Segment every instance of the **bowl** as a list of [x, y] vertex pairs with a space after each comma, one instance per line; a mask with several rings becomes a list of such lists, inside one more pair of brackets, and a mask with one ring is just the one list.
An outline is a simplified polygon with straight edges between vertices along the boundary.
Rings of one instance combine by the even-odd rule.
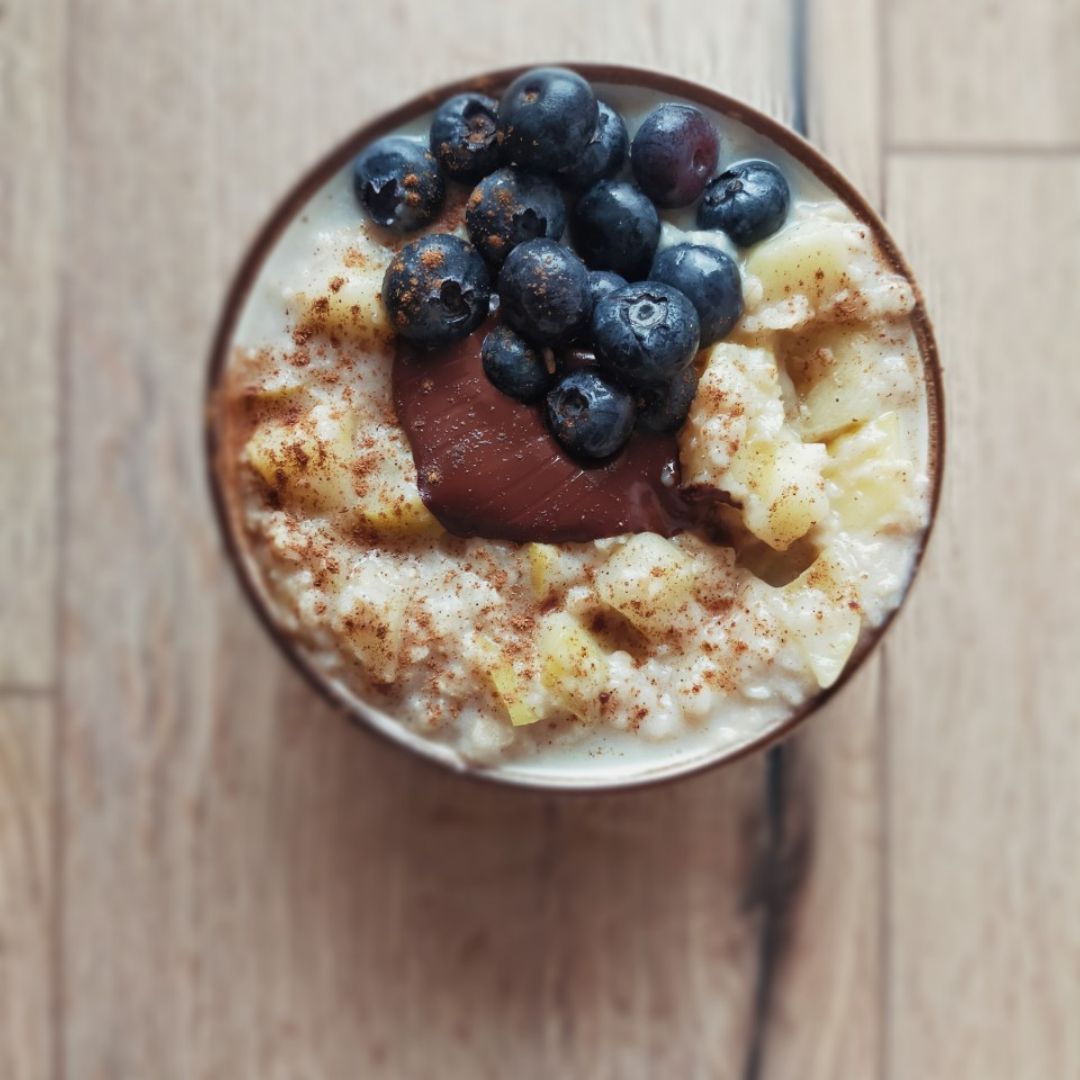
[[[513, 761], [495, 765], [475, 765], [442, 744], [413, 732], [376, 708], [360, 703], [346, 688], [313, 665], [300, 644], [279, 623], [246, 544], [239, 503], [227, 481], [226, 452], [219, 405], [219, 390], [241, 310], [260, 268], [282, 232], [308, 199], [372, 140], [422, 118], [447, 97], [471, 89], [497, 95], [525, 66], [473, 76], [428, 91], [368, 122], [306, 172], [270, 216], [253, 241], [229, 289], [212, 346], [207, 387], [206, 444], [212, 498], [229, 559], [254, 610], [290, 662], [345, 717], [405, 749], [463, 775], [510, 786], [563, 792], [621, 790], [669, 781], [735, 761], [779, 742], [802, 725], [851, 679], [883, 637], [903, 602], [861, 639], [837, 683], [809, 698], [779, 725], [734, 745], [722, 745], [674, 761], [628, 762], [624, 768], [548, 770]], [[928, 524], [918, 543], [905, 597], [919, 566], [936, 516], [944, 464], [944, 410], [941, 368], [932, 330], [915, 278], [882, 221], [863, 196], [816, 148], [778, 121], [739, 101], [704, 86], [670, 75], [626, 66], [566, 63], [590, 81], [684, 100], [735, 120], [781, 148], [826, 185], [872, 230], [889, 264], [912, 283], [917, 298], [911, 321], [924, 368], [928, 416], [927, 470], [930, 481]]]

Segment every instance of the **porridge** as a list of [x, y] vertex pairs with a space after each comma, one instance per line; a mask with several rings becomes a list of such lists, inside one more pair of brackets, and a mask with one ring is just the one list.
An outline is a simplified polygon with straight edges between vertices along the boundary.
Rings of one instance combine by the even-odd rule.
[[902, 601], [930, 514], [928, 388], [912, 318], [918, 297], [865, 223], [820, 179], [781, 147], [733, 118], [641, 88], [587, 82], [555, 68], [521, 76], [499, 101], [467, 93], [373, 144], [322, 185], [281, 232], [247, 293], [218, 390], [219, 476], [249, 570], [278, 624], [313, 668], [387, 727], [431, 740], [444, 760], [532, 768], [583, 760], [676, 761], [760, 738], [841, 677], [854, 652]]

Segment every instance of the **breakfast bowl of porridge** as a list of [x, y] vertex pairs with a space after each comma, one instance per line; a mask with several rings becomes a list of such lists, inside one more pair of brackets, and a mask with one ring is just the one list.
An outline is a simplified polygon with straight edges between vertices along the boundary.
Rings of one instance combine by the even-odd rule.
[[903, 258], [867, 201], [813, 148], [779, 123], [729, 97], [670, 76], [614, 66], [578, 65], [497, 72], [433, 91], [370, 123], [302, 178], [253, 244], [227, 300], [211, 358], [206, 424], [212, 490], [230, 555], [254, 607], [292, 661], [346, 715], [418, 754], [465, 774], [550, 790], [602, 790], [673, 778], [744, 755], [787, 734], [837, 690], [876, 644], [905, 597], [926, 543], [940, 488], [944, 428], [939, 363], [921, 295]]

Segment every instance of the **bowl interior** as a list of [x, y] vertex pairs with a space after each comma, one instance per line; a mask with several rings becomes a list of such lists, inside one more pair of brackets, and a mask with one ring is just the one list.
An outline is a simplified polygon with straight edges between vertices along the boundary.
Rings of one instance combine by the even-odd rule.
[[[230, 557], [258, 614], [289, 658], [317, 688], [349, 716], [401, 746], [459, 772], [514, 785], [559, 790], [593, 790], [623, 788], [670, 779], [736, 759], [776, 741], [794, 729], [844, 684], [881, 638], [896, 612], [863, 637], [840, 680], [754, 735], [724, 739], [713, 730], [678, 740], [672, 745], [618, 739], [610, 752], [596, 757], [574, 751], [490, 766], [473, 766], [448, 746], [414, 733], [382, 711], [358, 700], [348, 688], [322, 671], [305, 652], [304, 646], [282, 628], [246, 541], [239, 499], [229, 478], [237, 453], [222, 422], [219, 391], [240, 318], [257, 277], [290, 224], [314, 195], [350, 162], [360, 148], [381, 135], [400, 129], [423, 130], [433, 107], [447, 96], [469, 88], [496, 92], [523, 68], [484, 75], [430, 91], [367, 124], [312, 168], [285, 198], [255, 239], [230, 290], [217, 332], [210, 363], [207, 426], [211, 487]], [[758, 156], [781, 160], [797, 197], [800, 187], [820, 182], [833, 191], [874, 232], [888, 260], [914, 284], [914, 277], [880, 219], [862, 196], [815, 148], [778, 122], [734, 99], [675, 77], [633, 68], [570, 64], [597, 86], [598, 94], [626, 113], [647, 110], [658, 96], [691, 102], [704, 110], [728, 135], [724, 160]], [[936, 347], [921, 297], [911, 318], [924, 368], [928, 417], [926, 458], [931, 484], [929, 525], [920, 539], [911, 575], [917, 570], [935, 516], [940, 489], [944, 443], [941, 374]]]

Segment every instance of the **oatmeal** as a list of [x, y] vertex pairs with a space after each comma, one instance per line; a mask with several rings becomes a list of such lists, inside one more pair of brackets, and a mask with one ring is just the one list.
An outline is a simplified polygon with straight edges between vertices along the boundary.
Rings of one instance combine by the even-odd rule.
[[[929, 516], [927, 385], [912, 321], [916, 292], [882, 252], [874, 233], [818, 178], [778, 146], [729, 117], [700, 108], [652, 122], [661, 97], [639, 89], [599, 84], [588, 160], [565, 165], [565, 188], [581, 192], [571, 220], [589, 267], [579, 264], [558, 220], [566, 205], [554, 189], [495, 174], [499, 106], [459, 102], [440, 116], [446, 168], [416, 150], [429, 117], [394, 134], [400, 143], [330, 178], [277, 239], [245, 301], [221, 387], [222, 480], [249, 567], [277, 621], [312, 666], [387, 727], [431, 739], [444, 759], [539, 768], [585, 759], [672, 762], [757, 739], [840, 678], [859, 645], [902, 601]], [[714, 156], [698, 178], [699, 152], [670, 177], [655, 140], [674, 123]], [[409, 231], [402, 231], [382, 177], [396, 169], [414, 178], [402, 201]], [[719, 190], [715, 175], [742, 160], [751, 163], [731, 198]], [[448, 281], [455, 287], [451, 327], [419, 294], [440, 289], [445, 314]], [[649, 255], [612, 232], [639, 215]], [[528, 274], [551, 270], [552, 293], [538, 310]], [[590, 279], [596, 268], [631, 272], [630, 285]], [[664, 278], [633, 285], [663, 259]], [[517, 112], [517, 141], [535, 119]], [[621, 309], [647, 327], [616, 325]], [[633, 181], [621, 141], [635, 146]], [[468, 242], [479, 229], [487, 265]], [[511, 327], [501, 340], [486, 344], [494, 325]], [[531, 237], [512, 234], [525, 213]]]

